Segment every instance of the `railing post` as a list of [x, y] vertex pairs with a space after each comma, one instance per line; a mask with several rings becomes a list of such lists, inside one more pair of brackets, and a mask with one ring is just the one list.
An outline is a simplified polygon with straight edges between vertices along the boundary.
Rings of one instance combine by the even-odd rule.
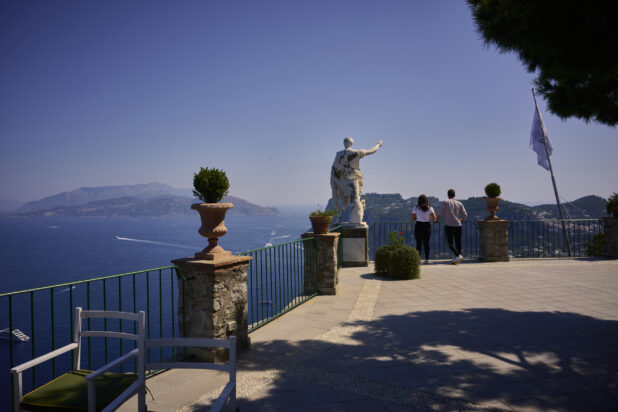
[[[185, 314], [178, 319], [179, 329], [185, 331], [185, 337], [192, 337], [226, 339], [230, 336], [236, 336], [237, 349], [241, 350], [250, 348], [250, 341], [248, 335], [248, 314], [247, 271], [252, 257], [246, 256], [233, 256], [212, 260], [203, 260], [191, 258], [180, 259], [172, 261], [179, 269], [180, 273], [178, 281], [185, 279], [183, 288], [178, 292], [182, 294], [178, 300], [178, 314]], [[210, 362], [218, 360], [224, 360], [227, 355], [223, 349], [192, 349], [187, 351], [187, 355], [194, 358]]]
[[338, 279], [337, 251], [339, 242], [338, 242], [340, 234], [335, 232], [317, 235], [312, 232], [308, 232], [301, 235], [302, 239], [311, 238], [315, 238], [315, 246], [308, 247], [315, 247], [314, 255], [316, 262], [317, 279], [314, 284], [308, 283], [306, 275], [305, 279], [305, 288], [315, 286], [319, 294], [324, 295], [335, 295], [337, 287]]
[[477, 223], [479, 231], [479, 259], [488, 262], [509, 261], [508, 248], [508, 231], [509, 221], [505, 220], [490, 220], [492, 221], [479, 220]]
[[618, 258], [618, 218], [612, 217], [603, 217], [603, 222], [605, 237], [605, 256], [614, 259]]

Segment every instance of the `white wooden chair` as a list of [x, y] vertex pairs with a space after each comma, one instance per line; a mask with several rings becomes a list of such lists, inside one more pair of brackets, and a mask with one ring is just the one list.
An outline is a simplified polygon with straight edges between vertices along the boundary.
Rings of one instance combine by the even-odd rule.
[[[145, 385], [144, 362], [145, 328], [145, 312], [134, 313], [111, 311], [85, 311], [79, 307], [75, 307], [75, 325], [73, 342], [63, 347], [12, 368], [11, 371], [14, 384], [13, 411], [36, 410], [69, 410], [94, 412], [99, 411], [113, 411], [133, 395], [142, 392]], [[82, 341], [84, 337], [93, 337], [129, 339], [138, 343], [136, 348], [94, 371], [88, 371], [80, 368]], [[22, 373], [26, 370], [70, 351], [74, 351], [73, 362], [73, 370], [58, 377], [46, 384], [37, 388], [23, 397]], [[99, 318], [118, 319], [137, 322], [137, 334], [118, 331], [84, 330], [81, 322], [88, 318]], [[125, 374], [106, 372], [113, 368], [134, 357], [138, 357], [137, 373]], [[144, 404], [139, 404], [140, 410], [145, 410]], [[143, 402], [144, 398], [140, 397], [139, 402]]]
[[[146, 363], [145, 370], [172, 369], [207, 369], [228, 372], [229, 376], [229, 380], [213, 404], [210, 410], [212, 412], [220, 412], [229, 398], [229, 410], [236, 411], [236, 337], [232, 336], [226, 340], [202, 338], [180, 338], [158, 339], [146, 339], [146, 349], [154, 347], [190, 347], [213, 348], [224, 348], [229, 350], [229, 360], [228, 364], [222, 364], [199, 362], [175, 361]], [[145, 405], [145, 389], [139, 392], [139, 405]]]

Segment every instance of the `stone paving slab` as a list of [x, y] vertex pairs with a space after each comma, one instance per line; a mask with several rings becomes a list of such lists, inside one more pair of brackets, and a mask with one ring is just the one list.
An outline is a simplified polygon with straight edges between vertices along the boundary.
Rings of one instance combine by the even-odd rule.
[[[240, 411], [419, 411], [423, 410], [610, 411], [618, 411], [618, 260], [556, 260], [542, 259], [494, 263], [466, 262], [456, 266], [440, 262], [422, 266], [421, 280], [395, 281], [374, 276], [371, 268], [349, 268], [341, 270], [338, 296], [318, 296], [251, 334], [252, 349], [239, 357], [238, 394]], [[222, 382], [220, 377], [209, 375], [183, 380], [182, 373], [170, 378], [165, 376], [171, 371], [149, 380], [149, 385], [167, 393], [154, 393], [157, 402], [149, 402], [149, 411], [207, 411], [213, 390]]]

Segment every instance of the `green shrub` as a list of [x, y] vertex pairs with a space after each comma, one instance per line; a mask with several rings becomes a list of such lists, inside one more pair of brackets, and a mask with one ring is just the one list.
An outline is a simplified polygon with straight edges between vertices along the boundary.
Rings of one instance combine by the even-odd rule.
[[387, 245], [382, 246], [375, 251], [374, 260], [376, 274], [392, 277], [396, 279], [418, 279], [420, 276], [420, 256], [415, 248], [405, 245], [405, 240], [402, 232], [392, 231], [387, 236]]
[[591, 242], [585, 242], [585, 254], [588, 256], [604, 256], [605, 244], [605, 233], [597, 233], [591, 240]]
[[[415, 248], [405, 245], [394, 247], [390, 245], [386, 245], [377, 249], [375, 253], [375, 270], [377, 274], [391, 277], [395, 279], [416, 279], [420, 278], [420, 256]], [[389, 269], [389, 259], [390, 261], [390, 272]]]
[[485, 186], [485, 192], [487, 197], [499, 197], [501, 193], [501, 189], [499, 185], [496, 183], [489, 183], [489, 184]]
[[392, 248], [387, 245], [379, 247], [375, 252], [374, 260], [376, 273], [383, 275], [388, 275], [388, 263], [389, 257], [392, 252]]
[[420, 257], [418, 251], [414, 248], [410, 246], [402, 246], [392, 250], [391, 263], [391, 277], [398, 279], [418, 279], [420, 276]]
[[194, 187], [193, 194], [204, 202], [209, 203], [218, 203], [226, 194], [227, 196], [230, 184], [225, 172], [219, 169], [200, 168], [199, 172], [194, 174], [194, 178], [193, 183]]

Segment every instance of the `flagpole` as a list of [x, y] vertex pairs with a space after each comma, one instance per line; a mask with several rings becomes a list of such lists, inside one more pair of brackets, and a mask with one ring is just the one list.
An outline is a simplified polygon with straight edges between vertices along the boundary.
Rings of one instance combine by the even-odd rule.
[[[543, 142], [545, 149], [546, 154], [551, 176], [554, 191], [558, 209], [561, 221], [567, 247], [569, 257], [573, 256], [572, 255], [570, 241], [568, 233], [566, 227], [563, 214], [556, 183], [550, 158], [547, 145], [547, 142], [545, 138], [545, 134], [543, 132]], [[535, 103], [536, 110], [540, 121], [541, 118], [539, 109], [535, 94], [534, 88], [532, 88], [532, 92]]]

